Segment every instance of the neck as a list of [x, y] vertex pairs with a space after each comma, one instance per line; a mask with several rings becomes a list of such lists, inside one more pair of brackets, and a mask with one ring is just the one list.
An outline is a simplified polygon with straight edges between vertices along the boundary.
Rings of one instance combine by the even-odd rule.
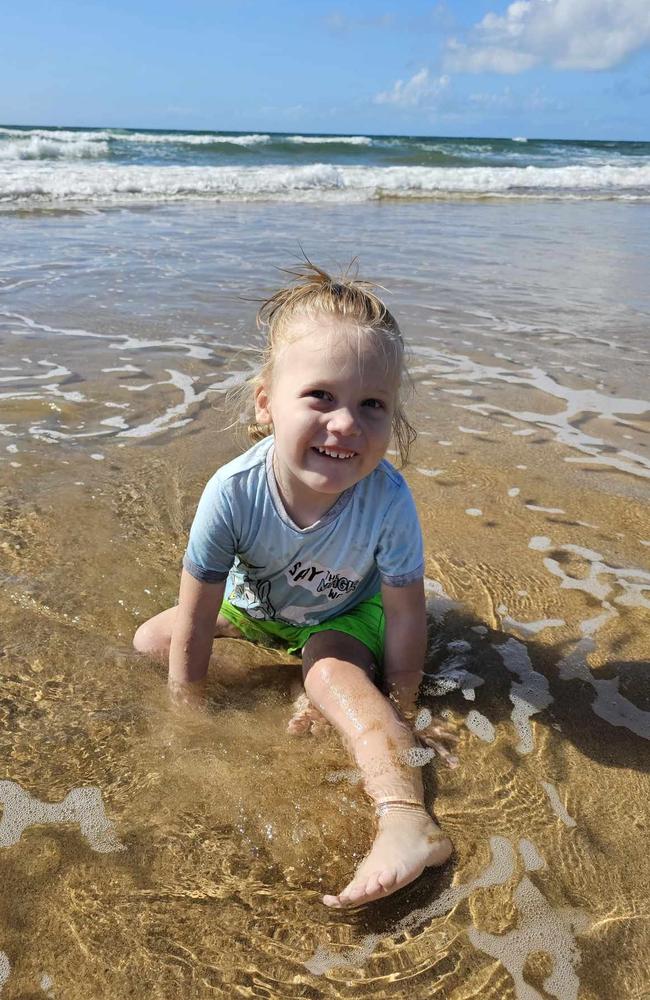
[[303, 495], [291, 482], [284, 479], [274, 453], [272, 465], [277, 488], [286, 511], [297, 526], [301, 528], [306, 528], [316, 523], [337, 501], [341, 494], [319, 494], [309, 491], [310, 495]]

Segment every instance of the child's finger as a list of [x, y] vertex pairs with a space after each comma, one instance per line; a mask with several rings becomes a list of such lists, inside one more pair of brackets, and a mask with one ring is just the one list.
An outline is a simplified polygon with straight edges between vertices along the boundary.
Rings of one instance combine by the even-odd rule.
[[439, 739], [442, 739], [452, 743], [458, 742], [459, 738], [458, 733], [449, 727], [443, 724], [441, 724], [428, 726], [425, 732]]
[[458, 757], [451, 753], [443, 743], [436, 739], [431, 735], [427, 733], [417, 733], [422, 744], [427, 747], [432, 748], [448, 767], [453, 768], [457, 767], [459, 763]]

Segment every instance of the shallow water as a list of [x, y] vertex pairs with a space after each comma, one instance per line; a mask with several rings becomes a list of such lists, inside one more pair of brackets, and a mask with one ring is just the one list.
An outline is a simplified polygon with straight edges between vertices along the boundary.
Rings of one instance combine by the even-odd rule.
[[[649, 994], [648, 743], [650, 732], [647, 626], [650, 599], [648, 490], [648, 212], [645, 205], [532, 203], [528, 205], [193, 206], [4, 218], [0, 279], [3, 644], [0, 862], [3, 867], [0, 974], [4, 997], [55, 996], [397, 997], [640, 1000]], [[254, 363], [253, 302], [278, 282], [273, 267], [290, 262], [299, 242], [325, 264], [360, 254], [363, 272], [382, 279], [412, 347], [413, 417], [421, 433], [408, 472], [425, 530], [431, 625], [429, 703], [459, 726], [461, 767], [426, 767], [429, 802], [456, 846], [452, 862], [396, 896], [357, 913], [327, 911], [318, 897], [343, 885], [370, 844], [372, 814], [337, 739], [291, 740], [284, 732], [297, 663], [279, 651], [223, 640], [207, 715], [173, 714], [166, 703], [163, 666], [130, 653], [130, 637], [138, 623], [174, 601], [185, 538], [199, 491], [212, 470], [241, 447], [223, 408], [224, 394]]]

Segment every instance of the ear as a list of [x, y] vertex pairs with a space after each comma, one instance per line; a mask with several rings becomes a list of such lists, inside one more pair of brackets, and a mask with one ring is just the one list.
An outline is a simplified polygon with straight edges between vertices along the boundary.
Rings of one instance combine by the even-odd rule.
[[270, 404], [270, 393], [265, 385], [263, 384], [257, 386], [254, 392], [255, 414], [255, 419], [258, 424], [262, 425], [268, 425], [272, 423], [271, 409]]

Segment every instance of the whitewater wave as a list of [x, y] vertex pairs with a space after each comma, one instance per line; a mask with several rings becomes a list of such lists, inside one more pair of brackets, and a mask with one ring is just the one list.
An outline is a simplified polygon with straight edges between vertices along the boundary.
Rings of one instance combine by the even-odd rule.
[[53, 139], [60, 142], [84, 140], [91, 141], [109, 140], [115, 133], [110, 130], [57, 129], [53, 128], [14, 128], [5, 126], [0, 128], [0, 139], [4, 137], [28, 139], [33, 137], [43, 139]]
[[361, 201], [384, 198], [426, 198], [506, 196], [515, 197], [650, 198], [650, 165], [592, 167], [584, 165], [553, 168], [528, 167], [390, 167], [342, 166], [319, 163], [301, 166], [280, 165], [225, 167], [124, 165], [106, 163], [34, 163], [11, 166], [0, 162], [0, 200], [3, 204], [142, 201], [161, 201], [198, 198], [247, 200], [257, 199], [312, 200], [320, 198]]
[[286, 137], [286, 141], [298, 144], [348, 144], [362, 146], [368, 146], [372, 144], [372, 138], [364, 136], [315, 136], [294, 135]]
[[109, 151], [108, 143], [104, 140], [69, 138], [64, 139], [45, 137], [32, 134], [27, 139], [17, 139], [0, 143], [0, 161], [21, 160], [70, 159], [82, 159], [103, 157], [108, 155]]
[[272, 139], [269, 134], [222, 135], [207, 133], [194, 134], [172, 133], [162, 133], [158, 134], [146, 133], [126, 133], [124, 134], [114, 134], [110, 137], [115, 140], [151, 144], [202, 145], [231, 144], [241, 146], [247, 146], [267, 143]]

